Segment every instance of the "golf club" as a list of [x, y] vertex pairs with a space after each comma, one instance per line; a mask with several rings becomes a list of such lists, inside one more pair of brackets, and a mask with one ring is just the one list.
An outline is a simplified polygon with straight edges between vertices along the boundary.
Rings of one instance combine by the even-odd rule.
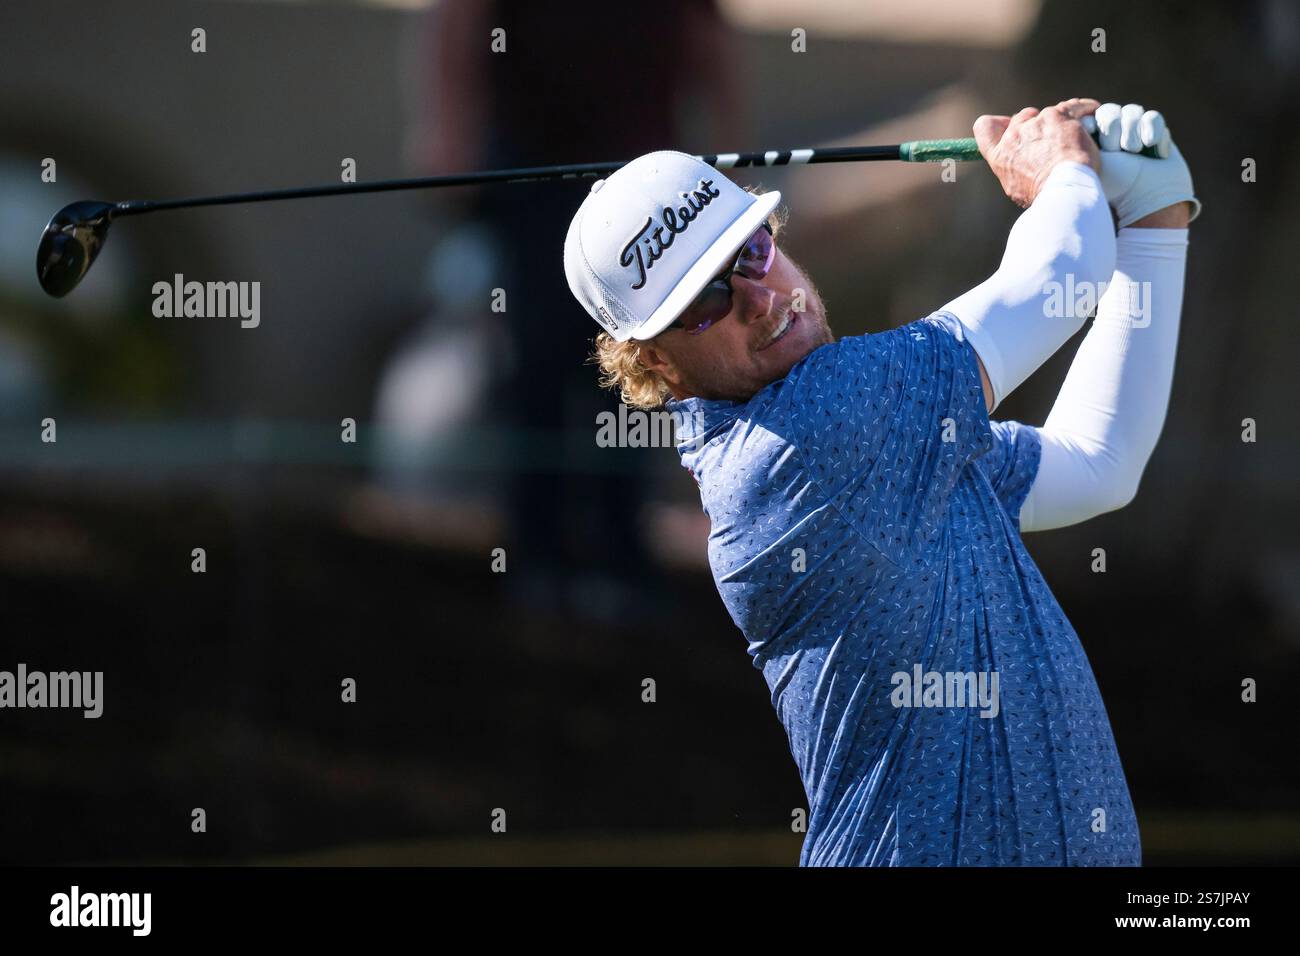
[[[175, 209], [352, 194], [447, 187], [499, 182], [514, 183], [562, 179], [593, 178], [610, 174], [625, 165], [625, 161], [483, 171], [419, 178], [298, 188], [171, 200], [83, 201], [73, 202], [55, 213], [44, 230], [37, 250], [36, 265], [40, 286], [52, 297], [63, 298], [81, 282], [104, 246], [109, 227], [116, 218]], [[981, 158], [974, 138], [916, 140], [894, 145], [797, 149], [699, 155], [695, 158], [719, 169], [800, 165], [840, 162], [890, 161], [916, 162], [973, 161]]]

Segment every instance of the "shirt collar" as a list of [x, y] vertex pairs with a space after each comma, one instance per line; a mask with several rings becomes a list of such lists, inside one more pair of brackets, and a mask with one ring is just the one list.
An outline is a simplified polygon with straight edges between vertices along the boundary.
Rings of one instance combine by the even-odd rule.
[[728, 426], [748, 407], [748, 403], [739, 403], [727, 400], [691, 397], [683, 400], [669, 400], [664, 407], [673, 417], [677, 449], [683, 455], [697, 451], [719, 431]]

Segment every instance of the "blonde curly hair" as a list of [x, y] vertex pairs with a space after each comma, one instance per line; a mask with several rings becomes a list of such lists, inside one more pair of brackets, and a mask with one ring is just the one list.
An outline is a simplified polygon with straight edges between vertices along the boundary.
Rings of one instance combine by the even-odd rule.
[[[598, 366], [600, 387], [618, 391], [623, 403], [632, 408], [650, 410], [659, 408], [672, 396], [666, 384], [659, 375], [645, 367], [640, 360], [643, 342], [635, 340], [619, 342], [603, 330], [594, 339], [593, 350], [587, 362]], [[775, 241], [786, 221], [787, 215], [784, 207], [777, 207], [769, 216], [767, 221]], [[745, 187], [747, 192], [761, 196], [765, 191], [758, 187]]]

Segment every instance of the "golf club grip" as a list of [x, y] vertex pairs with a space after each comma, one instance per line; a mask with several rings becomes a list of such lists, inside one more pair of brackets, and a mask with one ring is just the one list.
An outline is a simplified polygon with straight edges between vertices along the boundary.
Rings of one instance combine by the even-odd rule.
[[[905, 162], [939, 162], [950, 159], [959, 162], [977, 161], [982, 158], [974, 138], [958, 138], [953, 139], [919, 140], [902, 143], [899, 147], [899, 159]], [[1150, 158], [1162, 158], [1155, 146], [1149, 146], [1142, 149], [1140, 155]], [[1095, 132], [1092, 139], [1097, 140]]]
[[918, 140], [901, 143], [899, 147], [899, 159], [905, 162], [941, 162], [949, 159], [959, 162], [981, 161], [982, 157], [974, 138], [949, 139]]

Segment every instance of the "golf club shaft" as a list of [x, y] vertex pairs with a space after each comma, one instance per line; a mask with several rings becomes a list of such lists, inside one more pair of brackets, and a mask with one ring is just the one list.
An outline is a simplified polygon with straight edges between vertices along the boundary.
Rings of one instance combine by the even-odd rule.
[[[610, 174], [626, 165], [626, 161], [532, 167], [474, 172], [419, 178], [331, 185], [170, 200], [130, 200], [116, 203], [114, 217], [181, 208], [308, 198], [355, 193], [367, 193], [460, 186], [499, 182], [511, 183], [599, 177]], [[962, 162], [981, 159], [974, 140], [968, 138], [913, 141], [895, 145], [848, 147], [712, 154], [697, 156], [704, 162], [719, 169], [759, 168], [841, 162], [887, 161], [938, 162], [948, 159]]]

